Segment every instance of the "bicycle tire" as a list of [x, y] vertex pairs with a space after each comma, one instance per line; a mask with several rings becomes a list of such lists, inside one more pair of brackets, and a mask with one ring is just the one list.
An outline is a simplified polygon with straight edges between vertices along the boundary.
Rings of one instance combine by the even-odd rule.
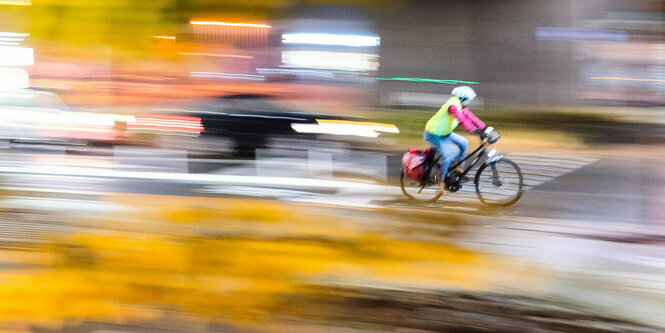
[[[502, 207], [509, 206], [517, 202], [521, 197], [523, 193], [523, 176], [520, 168], [516, 163], [506, 158], [502, 158], [494, 162], [482, 165], [476, 173], [474, 181], [477, 195], [481, 203], [490, 206], [500, 206]], [[507, 170], [515, 171], [515, 179], [511, 178], [509, 180], [516, 188], [513, 190], [507, 190], [506, 200], [500, 200], [496, 201], [490, 199], [489, 193], [485, 193], [484, 188], [482, 188], [484, 179], [483, 171], [488, 170], [496, 171], [498, 175], [499, 172], [498, 167], [499, 165], [507, 169], [501, 171], [504, 175]], [[506, 177], [506, 179], [495, 179], [494, 172], [489, 176], [492, 180], [491, 184], [495, 189], [504, 190], [504, 186], [507, 182], [508, 176], [498, 176], [501, 177]], [[497, 186], [496, 182], [500, 182], [501, 184]]]
[[423, 188], [433, 187], [437, 188], [435, 190], [436, 194], [432, 197], [430, 197], [428, 188], [428, 193], [422, 196], [414, 196], [417, 194], [413, 191], [417, 191], [418, 186], [413, 186], [417, 182], [412, 180], [405, 176], [403, 170], [400, 174], [400, 185], [402, 192], [405, 196], [411, 200], [424, 203], [431, 203], [437, 201], [443, 194], [439, 189], [437, 184], [427, 185]]

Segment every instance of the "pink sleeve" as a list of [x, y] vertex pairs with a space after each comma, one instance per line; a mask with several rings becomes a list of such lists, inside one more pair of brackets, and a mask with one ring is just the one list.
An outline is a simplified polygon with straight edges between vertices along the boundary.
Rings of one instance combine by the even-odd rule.
[[461, 110], [455, 105], [449, 106], [449, 113], [456, 117], [461, 125], [465, 128], [466, 131], [470, 133], [477, 129], [481, 129], [485, 127], [485, 124], [472, 113], [468, 108], [464, 108]]

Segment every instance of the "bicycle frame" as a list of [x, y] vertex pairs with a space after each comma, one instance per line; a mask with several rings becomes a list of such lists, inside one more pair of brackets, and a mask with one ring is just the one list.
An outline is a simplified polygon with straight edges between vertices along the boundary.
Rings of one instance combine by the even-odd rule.
[[[483, 140], [479, 146], [472, 152], [466, 156], [463, 160], [452, 164], [443, 176], [447, 175], [450, 170], [453, 170], [466, 161], [473, 157], [474, 157], [473, 162], [468, 165], [461, 175], [459, 175], [459, 178], [466, 176], [475, 165], [485, 157], [490, 155], [488, 154], [487, 147], [492, 144], [484, 140]], [[430, 167], [428, 173], [434, 170], [434, 166], [440, 166], [437, 159], [433, 159], [429, 162]], [[486, 160], [485, 163], [495, 162], [503, 157], [503, 155], [496, 156], [491, 156], [491, 158]], [[421, 190], [427, 185], [426, 180], [423, 180]], [[425, 179], [429, 179], [429, 174]]]
[[453, 170], [466, 161], [472, 157], [477, 154], [472, 163], [470, 163], [459, 177], [463, 177], [467, 175], [470, 171], [481, 159], [487, 155], [486, 147], [488, 146], [487, 142], [482, 142], [481, 145], [468, 155], [463, 160], [451, 165], [447, 171], [446, 169], [446, 175], [448, 171]]

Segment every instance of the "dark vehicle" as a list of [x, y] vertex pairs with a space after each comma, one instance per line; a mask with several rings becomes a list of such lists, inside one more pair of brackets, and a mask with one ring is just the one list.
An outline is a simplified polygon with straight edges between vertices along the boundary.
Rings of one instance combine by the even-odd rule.
[[352, 137], [355, 143], [361, 138], [375, 138], [382, 132], [399, 132], [394, 125], [379, 124], [364, 122], [360, 119], [351, 117], [295, 111], [291, 108], [282, 105], [280, 100], [264, 95], [243, 94], [209, 98], [192, 104], [187, 108], [189, 116], [200, 118], [203, 129], [199, 138], [199, 150], [208, 151], [223, 151], [221, 143], [225, 143], [227, 150], [239, 156], [253, 157], [256, 148], [268, 148], [277, 140], [297, 140], [290, 143], [297, 146], [307, 141], [326, 142], [342, 142]]

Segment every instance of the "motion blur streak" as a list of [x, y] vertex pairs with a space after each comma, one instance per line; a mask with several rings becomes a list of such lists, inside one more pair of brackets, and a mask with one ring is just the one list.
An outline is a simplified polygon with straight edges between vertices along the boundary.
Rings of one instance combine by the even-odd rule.
[[237, 80], [263, 81], [265, 76], [260, 75], [240, 74], [228, 73], [206, 72], [191, 72], [190, 75], [191, 77], [212, 78], [219, 78]]
[[153, 38], [161, 39], [176, 40], [176, 37], [174, 36], [153, 36]]
[[622, 42], [628, 41], [628, 34], [624, 31], [598, 30], [572, 29], [567, 28], [538, 28], [537, 33], [537, 38], [541, 40], [578, 40], [599, 41]]
[[25, 33], [7, 32], [0, 32], [0, 37], [27, 37], [31, 35], [29, 33]]
[[377, 60], [378, 56], [374, 54], [364, 53], [336, 52], [330, 51], [282, 51], [282, 62], [284, 66], [291, 67], [302, 67], [309, 68], [330, 69], [360, 71], [374, 71], [378, 69], [379, 65]]
[[328, 45], [351, 46], [355, 47], [380, 46], [380, 38], [373, 36], [344, 35], [328, 34], [302, 33], [295, 33], [293, 34], [282, 34], [282, 42], [286, 44], [303, 44], [324, 45]]
[[29, 85], [29, 75], [27, 71], [23, 69], [19, 68], [12, 68], [0, 67], [0, 89], [14, 89], [27, 88]]
[[591, 79], [602, 80], [615, 80], [630, 81], [649, 82], [665, 82], [665, 80], [655, 79], [644, 79], [632, 78], [612, 77], [591, 77]]
[[241, 27], [260, 28], [267, 29], [271, 28], [271, 26], [263, 24], [241, 23], [224, 22], [212, 21], [190, 21], [190, 24], [195, 25], [201, 25], [224, 26]]
[[151, 115], [134, 115], [135, 121], [127, 123], [128, 128], [133, 129], [164, 130], [199, 132], [203, 132], [203, 127], [200, 118], [197, 117], [181, 116]]
[[377, 78], [377, 80], [396, 81], [422, 82], [425, 83], [434, 83], [455, 84], [479, 84], [479, 82], [468, 81], [452, 80], [433, 79], [423, 78]]
[[0, 3], [0, 5], [5, 5], [24, 6], [30, 6], [32, 5], [31, 0], [14, 0], [16, 1], [8, 0], [1, 0]]
[[292, 124], [291, 127], [298, 132], [303, 133], [316, 133], [323, 134], [346, 135], [368, 137], [378, 137], [380, 132], [395, 133], [399, 133], [399, 131], [395, 125], [389, 124], [383, 124], [363, 122], [324, 120], [317, 119], [317, 124]]
[[[30, 66], [34, 65], [34, 52], [33, 48], [17, 47], [0, 46], [0, 66]], [[8, 44], [18, 45], [18, 43], [5, 43]]]
[[393, 124], [386, 124], [370, 122], [363, 122], [351, 121], [337, 120], [317, 119], [316, 121], [320, 124], [345, 124], [353, 126], [361, 126], [370, 128], [375, 131], [379, 132], [394, 133], [399, 133], [399, 129]]
[[182, 52], [177, 54], [180, 54], [178, 55], [193, 56], [204, 56], [211, 57], [230, 58], [251, 59], [255, 58], [252, 56], [235, 55], [231, 54], [220, 54], [210, 53], [190, 52]]

